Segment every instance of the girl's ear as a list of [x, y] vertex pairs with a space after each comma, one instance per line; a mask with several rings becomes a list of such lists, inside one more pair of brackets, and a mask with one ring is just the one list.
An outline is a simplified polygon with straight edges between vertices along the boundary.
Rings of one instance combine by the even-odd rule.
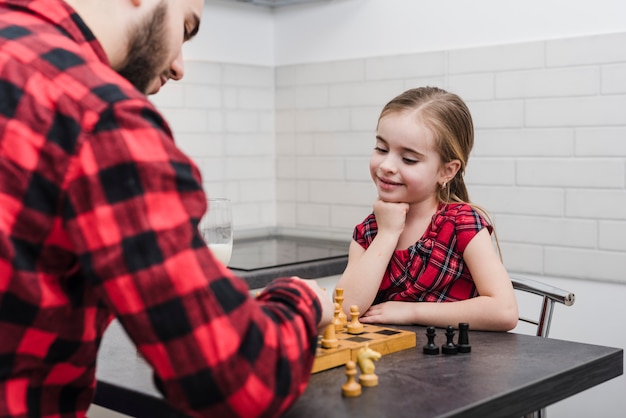
[[445, 163], [442, 168], [441, 173], [441, 183], [447, 183], [451, 181], [455, 177], [461, 166], [460, 160], [452, 160], [452, 161]]

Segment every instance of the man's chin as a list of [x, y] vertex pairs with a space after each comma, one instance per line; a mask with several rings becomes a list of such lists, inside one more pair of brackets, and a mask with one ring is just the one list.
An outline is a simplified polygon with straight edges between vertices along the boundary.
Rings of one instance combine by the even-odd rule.
[[146, 91], [144, 93], [147, 95], [153, 95], [159, 92], [161, 85], [160, 87], [160, 83], [159, 85], [153, 86]]
[[165, 83], [161, 78], [156, 79], [150, 83], [144, 92], [147, 95], [153, 95], [159, 92], [162, 87]]

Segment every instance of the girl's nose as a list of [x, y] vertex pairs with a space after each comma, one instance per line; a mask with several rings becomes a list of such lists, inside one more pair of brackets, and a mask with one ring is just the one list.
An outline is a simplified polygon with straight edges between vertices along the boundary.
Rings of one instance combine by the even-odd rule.
[[396, 165], [393, 160], [393, 156], [387, 155], [382, 162], [381, 161], [380, 168], [385, 172], [395, 172], [396, 170]]

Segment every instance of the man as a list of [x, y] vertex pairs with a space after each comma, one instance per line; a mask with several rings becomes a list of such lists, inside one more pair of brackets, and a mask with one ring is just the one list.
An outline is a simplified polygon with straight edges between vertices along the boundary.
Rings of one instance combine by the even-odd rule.
[[116, 317], [154, 370], [157, 386], [174, 406], [194, 416], [273, 416], [285, 411], [305, 389], [312, 364], [318, 330], [330, 322], [333, 310], [330, 298], [314, 283], [295, 278], [276, 279], [257, 299], [250, 299], [246, 284], [213, 258], [196, 229], [207, 207], [197, 167], [175, 147], [169, 127], [144, 94], [157, 92], [167, 80], [183, 77], [182, 43], [196, 35], [203, 10], [203, 0], [1, 0], [0, 4], [0, 417], [84, 416], [93, 396], [98, 345], [109, 322]]

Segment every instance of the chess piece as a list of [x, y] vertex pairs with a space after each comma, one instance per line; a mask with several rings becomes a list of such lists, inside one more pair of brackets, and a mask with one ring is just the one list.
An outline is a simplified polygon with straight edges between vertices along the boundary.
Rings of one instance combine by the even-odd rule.
[[446, 330], [446, 337], [447, 341], [442, 346], [441, 352], [444, 354], [454, 355], [458, 353], [458, 347], [454, 344], [453, 339], [455, 333], [454, 332], [454, 328], [450, 325], [449, 325]]
[[339, 318], [341, 322], [344, 327], [347, 325], [347, 317], [344, 311], [343, 310], [344, 293], [344, 289], [342, 288], [336, 288], [335, 291], [336, 296], [335, 297], [335, 302], [339, 304], [340, 311], [339, 312]]
[[339, 346], [338, 340], [336, 337], [335, 329], [335, 325], [331, 322], [325, 329], [323, 337], [321, 341], [321, 348], [335, 348]]
[[338, 333], [342, 332], [344, 329], [344, 324], [340, 318], [341, 308], [339, 303], [335, 302], [335, 308], [333, 320], [333, 323], [335, 327], [335, 332]]
[[357, 397], [361, 395], [362, 391], [361, 384], [356, 381], [356, 363], [351, 360], [346, 363], [346, 369], [345, 373], [347, 377], [347, 381], [342, 387], [342, 395], [348, 397]]
[[364, 328], [363, 324], [359, 322], [359, 311], [357, 305], [351, 305], [350, 308], [351, 321], [347, 326], [347, 330], [349, 334], [360, 334], [364, 332]]
[[378, 385], [378, 376], [374, 373], [375, 369], [374, 361], [380, 360], [382, 354], [370, 348], [368, 343], [364, 347], [360, 348], [357, 354], [357, 363], [361, 371], [359, 381], [362, 386], [373, 387]]
[[436, 330], [434, 326], [428, 326], [426, 334], [428, 340], [427, 344], [423, 348], [423, 353], [430, 355], [438, 355], [440, 351], [438, 346], [436, 345], [434, 341], [436, 333]]
[[469, 343], [469, 323], [459, 323], [459, 332], [457, 348], [459, 353], [467, 353], [471, 352], [471, 346]]

